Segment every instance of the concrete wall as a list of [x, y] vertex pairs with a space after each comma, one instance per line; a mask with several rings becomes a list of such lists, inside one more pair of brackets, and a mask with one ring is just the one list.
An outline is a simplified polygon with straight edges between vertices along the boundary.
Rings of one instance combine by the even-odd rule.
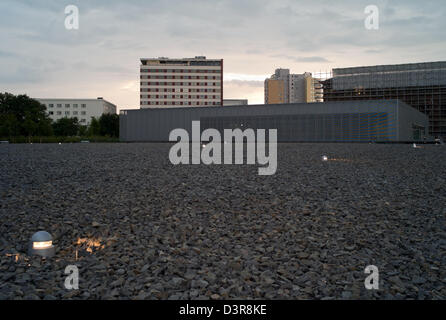
[[[400, 140], [407, 141], [413, 141], [413, 130], [412, 126], [414, 125], [426, 128], [425, 129], [425, 135], [428, 135], [429, 124], [429, 120], [427, 116], [409, 105], [400, 100], [398, 100], [399, 111], [398, 116], [400, 125], [399, 128], [399, 134]], [[423, 137], [420, 138], [423, 140]]]
[[398, 100], [374, 100], [376, 101], [337, 102], [298, 104], [253, 105], [249, 106], [209, 107], [127, 110], [122, 110], [120, 117], [120, 135], [121, 141], [168, 141], [170, 131], [177, 128], [184, 128], [191, 134], [191, 123], [195, 120], [201, 120], [203, 129], [207, 127], [214, 127], [218, 129], [250, 128], [277, 129], [279, 142], [292, 141], [362, 141], [367, 142], [371, 140], [380, 141], [406, 141], [409, 135], [407, 128], [411, 127], [412, 122], [419, 122], [426, 123], [427, 117], [408, 106], [399, 106]]

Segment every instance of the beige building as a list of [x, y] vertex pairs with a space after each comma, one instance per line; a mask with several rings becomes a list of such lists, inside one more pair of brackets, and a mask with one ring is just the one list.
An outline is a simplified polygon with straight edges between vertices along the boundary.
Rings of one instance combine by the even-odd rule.
[[322, 84], [317, 79], [313, 78], [311, 73], [297, 74], [290, 74], [288, 69], [276, 69], [275, 74], [265, 80], [265, 104], [296, 103], [300, 103], [323, 102], [323, 93]]
[[203, 56], [197, 56], [193, 58], [172, 59], [163, 57], [154, 59], [141, 59], [140, 74], [140, 108], [158, 108], [179, 107], [212, 106], [223, 106], [223, 59], [207, 59]]
[[275, 104], [286, 103], [285, 98], [286, 98], [285, 91], [285, 84], [284, 80], [272, 79], [268, 79], [266, 80], [265, 81], [265, 104]]
[[309, 103], [314, 102], [324, 102], [323, 97], [323, 86], [320, 80], [312, 77], [310, 73], [310, 76], [305, 78], [305, 102]]

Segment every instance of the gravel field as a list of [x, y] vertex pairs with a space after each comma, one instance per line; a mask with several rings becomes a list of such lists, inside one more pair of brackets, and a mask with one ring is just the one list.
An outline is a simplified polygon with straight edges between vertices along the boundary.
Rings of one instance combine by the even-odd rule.
[[[0, 145], [0, 299], [403, 299], [446, 299], [446, 146], [427, 145], [415, 150], [411, 145], [348, 144], [278, 144], [278, 171], [273, 176], [258, 176], [258, 165], [171, 165], [168, 156], [170, 144], [112, 144], [14, 145]], [[38, 230], [46, 230], [53, 235], [57, 254], [51, 259], [27, 256], [29, 238]], [[374, 264], [380, 269], [380, 290], [366, 290], [364, 268]], [[80, 275], [78, 291], [64, 289], [65, 266], [78, 265]], [[321, 162], [321, 155], [326, 155], [332, 160]]]

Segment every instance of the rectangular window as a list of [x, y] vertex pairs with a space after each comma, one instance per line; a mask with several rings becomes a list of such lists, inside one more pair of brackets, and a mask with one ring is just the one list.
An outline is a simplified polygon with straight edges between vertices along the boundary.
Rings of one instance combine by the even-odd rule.
[[73, 115], [77, 115], [78, 113], [78, 111], [73, 111]]
[[54, 107], [54, 104], [49, 104], [49, 107], [52, 108]]
[[62, 104], [57, 104], [57, 107], [60, 108], [62, 107]]
[[57, 115], [61, 115], [61, 111], [57, 111], [56, 113]]
[[70, 107], [70, 104], [65, 104], [65, 107], [68, 108]]
[[86, 108], [86, 104], [82, 104], [81, 106], [82, 108]]
[[73, 104], [73, 108], [78, 108], [78, 104]]
[[70, 111], [65, 111], [65, 115], [69, 115], [70, 113]]
[[86, 115], [86, 113], [87, 112], [83, 111], [82, 110], [81, 115]]

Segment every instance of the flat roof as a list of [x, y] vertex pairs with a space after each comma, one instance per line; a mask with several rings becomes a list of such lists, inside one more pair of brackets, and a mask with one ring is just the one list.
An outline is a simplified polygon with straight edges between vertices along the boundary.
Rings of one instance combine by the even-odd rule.
[[[344, 104], [365, 104], [390, 103], [402, 105], [406, 103], [399, 99], [384, 99], [376, 100], [365, 100], [331, 101], [323, 102], [301, 103], [293, 103], [271, 104], [258, 104], [254, 105], [250, 104], [246, 105], [232, 105], [224, 106], [220, 105], [210, 106], [179, 107], [166, 107], [150, 108], [128, 109], [122, 109], [119, 111], [137, 112], [141, 111], [156, 110], [160, 111], [171, 110], [182, 110], [184, 111], [201, 109], [199, 110], [210, 109], [225, 109], [232, 108], [236, 109], [239, 108], [260, 107], [269, 108], [267, 107], [288, 106], [303, 106], [312, 105], [316, 107], [320, 106], [321, 107], [328, 104], [332, 105], [337, 104], [341, 105]], [[417, 110], [413, 107], [409, 106], [415, 110]]]
[[104, 101], [113, 105], [115, 105], [114, 104], [102, 98], [101, 99], [95, 98], [97, 99], [89, 98], [32, 98], [38, 100], [43, 100], [60, 101], [71, 101], [75, 100], [90, 101]]
[[199, 56], [201, 57], [187, 58], [170, 58], [166, 57], [154, 58], [140, 58], [141, 61], [220, 61], [224, 59], [208, 59], [205, 57], [203, 56]]
[[397, 64], [379, 65], [367, 66], [362, 66], [339, 68], [333, 68], [333, 74], [340, 75], [345, 75], [366, 73], [383, 72], [390, 72], [413, 71], [417, 70], [418, 71], [423, 70], [430, 71], [428, 70], [446, 69], [446, 61], [437, 61], [433, 62], [425, 62], [417, 63]]

